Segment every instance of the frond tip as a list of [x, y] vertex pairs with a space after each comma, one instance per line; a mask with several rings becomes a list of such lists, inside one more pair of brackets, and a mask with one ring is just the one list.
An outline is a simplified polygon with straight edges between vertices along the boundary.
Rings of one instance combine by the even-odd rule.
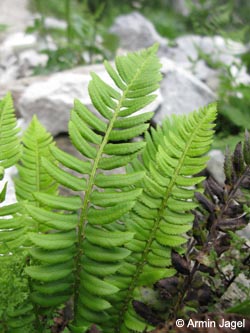
[[20, 130], [17, 126], [17, 122], [14, 109], [13, 102], [10, 92], [0, 101], [0, 166], [7, 168], [14, 165], [18, 160], [20, 156], [20, 141], [18, 135]]

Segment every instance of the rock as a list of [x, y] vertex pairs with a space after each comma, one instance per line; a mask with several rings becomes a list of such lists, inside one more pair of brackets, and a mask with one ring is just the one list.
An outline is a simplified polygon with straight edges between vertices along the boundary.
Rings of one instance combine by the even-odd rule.
[[1, 46], [1, 53], [6, 53], [4, 54], [13, 53], [19, 53], [24, 50], [31, 49], [33, 49], [37, 47], [37, 39], [35, 35], [31, 34], [27, 34], [23, 32], [16, 32], [6, 37]]
[[165, 58], [160, 60], [163, 65], [162, 70], [164, 74], [164, 77], [161, 84], [160, 91], [163, 98], [162, 104], [160, 108], [153, 118], [154, 122], [158, 123], [162, 122], [165, 117], [171, 114], [186, 114], [199, 108], [206, 105], [215, 100], [215, 96], [213, 92], [203, 83], [188, 72], [182, 69], [175, 63], [168, 59]]
[[60, 73], [49, 76], [49, 77], [33, 83], [23, 91], [17, 107], [26, 124], [28, 124], [34, 114], [36, 114], [41, 122], [46, 128], [50, 132], [54, 135], [58, 134], [62, 132], [67, 132], [67, 126], [70, 115], [71, 108], [72, 110], [74, 98], [78, 98], [89, 106], [90, 102], [87, 91], [87, 85], [90, 78], [83, 75], [69, 72], [70, 73]]
[[28, 10], [28, 5], [29, 1], [27, 0], [1, 0], [0, 3], [0, 23], [6, 25], [7, 25], [7, 31], [4, 31], [4, 36], [6, 33], [11, 33], [19, 31], [24, 31], [28, 25], [29, 25], [33, 18], [32, 19], [32, 15]]
[[8, 66], [8, 63], [12, 63], [12, 60], [11, 57], [7, 63], [5, 63], [5, 66], [1, 65], [0, 70], [0, 85], [4, 85], [8, 82], [10, 82], [14, 80], [18, 77], [18, 68], [19, 70], [17, 63], [16, 64], [16, 59], [14, 59], [14, 63], [10, 66]]
[[164, 55], [177, 63], [183, 68], [191, 72], [199, 79], [206, 83], [209, 87], [215, 91], [217, 90], [219, 82], [219, 76], [222, 72], [218, 69], [209, 67], [205, 60], [200, 58], [199, 53], [201, 52], [208, 56], [213, 63], [219, 62], [224, 65], [231, 66], [232, 73], [237, 80], [238, 83], [250, 82], [250, 78], [247, 74], [246, 68], [241, 65], [241, 60], [236, 56], [247, 51], [247, 47], [240, 43], [218, 36], [211, 37], [205, 36], [188, 35], [177, 38], [175, 42], [175, 46], [167, 49]]
[[248, 223], [248, 225], [244, 228], [238, 231], [237, 232], [238, 235], [246, 239], [247, 241], [248, 246], [250, 246], [250, 223]]
[[224, 157], [223, 153], [219, 150], [211, 150], [209, 153], [210, 160], [208, 161], [207, 165], [207, 169], [208, 171], [219, 184], [224, 185], [225, 180], [224, 167]]
[[33, 74], [33, 70], [37, 67], [39, 66], [44, 67], [46, 64], [48, 59], [48, 55], [44, 54], [42, 54], [34, 50], [28, 50], [21, 53], [18, 58], [18, 77], [25, 77], [30, 76]]
[[65, 21], [57, 19], [58, 18], [50, 17], [46, 17], [44, 21], [44, 25], [46, 29], [51, 29], [66, 30], [67, 26], [67, 23]]
[[186, 0], [172, 0], [171, 3], [175, 11], [180, 14], [184, 16], [188, 16], [189, 15], [189, 11]]
[[[246, 299], [246, 290], [249, 290], [250, 286], [250, 281], [244, 273], [242, 271], [237, 277], [229, 287], [221, 299], [220, 303], [225, 303], [229, 307], [241, 302]], [[233, 270], [232, 269], [231, 265], [227, 268], [229, 268], [229, 272]], [[227, 272], [224, 273], [227, 274]]]
[[37, 63], [44, 63], [44, 55], [40, 55], [37, 51], [33, 50], [38, 47], [36, 35], [29, 35], [22, 32], [18, 32], [7, 36], [3, 42], [0, 47], [0, 84], [5, 84], [6, 82], [11, 81], [23, 76], [27, 76], [31, 74], [33, 69]]
[[144, 17], [144, 16], [137, 12], [133, 12], [125, 15], [121, 15], [116, 18], [114, 23], [110, 30], [110, 32], [118, 36], [120, 40], [120, 47], [126, 49], [124, 50], [133, 51], [137, 50], [151, 46], [155, 43], [159, 43], [161, 48], [165, 48], [167, 45], [167, 40], [159, 35], [155, 29], [152, 23]]
[[199, 57], [199, 50], [211, 57], [212, 61], [220, 61], [225, 64], [230, 65], [236, 60], [235, 56], [239, 54], [247, 52], [247, 47], [240, 43], [218, 36], [211, 37], [207, 36], [189, 35], [180, 37], [175, 40], [176, 46], [168, 49], [167, 55], [171, 56], [171, 59], [176, 62], [185, 64], [190, 65], [190, 60], [196, 61]]
[[7, 205], [15, 203], [17, 200], [16, 201], [15, 189], [13, 179], [13, 177], [15, 177], [17, 173], [17, 170], [14, 166], [7, 169], [5, 169], [4, 177], [2, 181], [1, 179], [0, 192], [6, 182], [8, 183], [7, 188], [5, 200], [2, 205], [6, 206]]

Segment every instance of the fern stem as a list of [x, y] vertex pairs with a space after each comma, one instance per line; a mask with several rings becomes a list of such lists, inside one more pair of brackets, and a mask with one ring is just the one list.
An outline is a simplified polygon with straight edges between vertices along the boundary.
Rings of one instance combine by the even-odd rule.
[[146, 263], [148, 262], [147, 257], [151, 249], [152, 242], [154, 241], [156, 232], [158, 230], [161, 220], [164, 215], [164, 211], [167, 206], [168, 201], [170, 197], [172, 190], [176, 182], [176, 178], [178, 177], [180, 170], [183, 164], [188, 150], [191, 144], [196, 133], [200, 128], [199, 125], [192, 133], [187, 143], [180, 159], [168, 187], [164, 198], [158, 211], [159, 213], [155, 222], [152, 230], [150, 233], [150, 237], [146, 244], [142, 254], [141, 261], [137, 264], [137, 268], [128, 289], [128, 293], [124, 301], [123, 306], [119, 314], [118, 319], [118, 323], [115, 329], [115, 333], [119, 333], [122, 325], [124, 321], [124, 317], [128, 308], [130, 302], [133, 298], [133, 294], [136, 287], [137, 287], [137, 283], [140, 276]]

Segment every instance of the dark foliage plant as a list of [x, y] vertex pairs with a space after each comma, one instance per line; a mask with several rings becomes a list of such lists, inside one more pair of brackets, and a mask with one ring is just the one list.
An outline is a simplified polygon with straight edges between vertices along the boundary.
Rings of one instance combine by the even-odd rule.
[[[15, 180], [17, 203], [0, 206], [0, 240], [1, 284], [7, 288], [1, 288], [0, 330], [5, 333], [34, 332], [38, 333], [53, 332], [81, 333], [91, 331], [131, 333], [153, 329], [154, 322], [149, 322], [138, 315], [137, 306], [143, 302], [143, 290], [163, 279], [174, 278], [179, 268], [178, 261], [184, 262], [183, 256], [194, 218], [197, 223], [197, 215], [194, 211], [199, 204], [195, 197], [196, 186], [205, 179], [197, 174], [205, 168], [208, 158], [206, 154], [211, 146], [217, 105], [213, 104], [185, 116], [174, 116], [165, 120], [162, 126], [147, 132], [153, 112], [140, 112], [153, 101], [161, 78], [159, 61], [156, 55], [157, 45], [148, 49], [116, 58], [114, 67], [105, 61], [106, 69], [114, 84], [110, 86], [94, 73], [89, 84], [89, 94], [96, 112], [92, 112], [76, 99], [70, 116], [69, 135], [72, 143], [82, 158], [77, 158], [59, 149], [55, 144], [52, 137], [43, 127], [35, 116], [20, 141], [18, 133], [11, 96], [7, 95], [0, 103], [0, 137], [2, 176], [5, 168], [17, 164], [18, 174]], [[236, 173], [233, 177], [240, 177], [239, 162], [234, 161], [233, 166]], [[0, 193], [2, 203], [5, 198], [7, 185], [5, 183]], [[72, 194], [67, 196], [60, 193], [62, 187], [69, 189]], [[185, 261], [181, 272], [189, 272], [190, 268]], [[145, 134], [145, 140], [133, 140], [141, 134]], [[249, 151], [248, 140], [243, 151]], [[244, 155], [244, 159], [240, 165], [249, 162]], [[11, 145], [6, 148], [8, 139]]]

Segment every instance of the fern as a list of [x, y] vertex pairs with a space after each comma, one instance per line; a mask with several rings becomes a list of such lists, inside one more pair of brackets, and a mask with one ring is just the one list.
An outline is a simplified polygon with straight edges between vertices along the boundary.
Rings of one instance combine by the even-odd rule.
[[[0, 208], [0, 281], [1, 285], [0, 292], [0, 297], [1, 301], [0, 306], [0, 331], [4, 333], [18, 333], [25, 332], [30, 333], [34, 332], [33, 322], [35, 318], [32, 305], [29, 301], [29, 285], [27, 276], [24, 272], [24, 268], [26, 264], [26, 255], [20, 246], [23, 244], [23, 235], [25, 234], [26, 224], [24, 217], [20, 214], [21, 208], [19, 202], [11, 205], [5, 206]], [[2, 200], [4, 201], [5, 194]]]
[[[14, 110], [12, 98], [10, 94], [7, 94], [0, 102], [0, 178], [3, 179], [4, 175], [4, 169], [13, 166], [20, 157], [21, 151], [20, 141], [18, 136], [19, 132], [19, 128], [17, 128], [17, 121]], [[13, 204], [4, 207], [0, 207], [0, 254], [2, 255], [8, 253], [16, 247], [20, 245], [22, 232], [24, 227], [24, 220], [19, 216], [14, 216], [20, 209], [20, 204]], [[6, 181], [1, 190], [1, 198], [0, 203], [4, 202], [8, 185]]]
[[112, 318], [117, 319], [108, 323], [105, 332], [120, 332], [125, 333], [138, 331], [143, 332], [147, 325], [133, 312], [132, 299], [140, 299], [140, 287], [145, 285], [150, 286], [159, 279], [173, 275], [175, 271], [171, 266], [171, 249], [180, 247], [187, 240], [183, 235], [191, 228], [193, 219], [191, 212], [197, 205], [193, 202], [194, 192], [193, 186], [202, 181], [203, 177], [193, 177], [192, 175], [199, 172], [204, 168], [207, 157], [202, 156], [208, 151], [211, 144], [214, 124], [212, 124], [216, 115], [216, 109], [214, 105], [210, 106], [184, 117], [174, 117], [165, 121], [163, 128], [151, 132], [151, 136], [147, 134], [147, 146], [143, 154], [143, 165], [138, 161], [134, 163], [134, 170], [146, 169], [146, 175], [139, 186], [144, 189], [127, 221], [127, 230], [135, 234], [134, 239], [125, 246], [132, 252], [115, 276], [107, 278], [111, 281], [121, 290], [112, 299]]
[[[146, 143], [130, 140], [147, 130], [152, 113], [137, 113], [156, 98], [153, 92], [157, 89], [160, 78], [159, 70], [160, 66], [156, 56], [157, 47], [117, 58], [114, 69], [108, 62], [104, 65], [114, 83], [111, 87], [94, 74], [89, 85], [89, 94], [96, 110], [94, 114], [76, 100], [69, 121], [69, 132], [72, 143], [82, 156], [81, 160], [58, 149], [52, 142], [52, 138], [34, 117], [23, 138], [23, 153], [18, 165], [19, 176], [16, 180], [16, 192], [20, 203], [0, 208], [0, 215], [9, 218], [0, 220], [0, 232], [1, 252], [6, 260], [11, 251], [19, 251], [27, 247], [31, 257], [27, 261], [25, 271], [29, 276], [29, 287], [32, 294], [23, 298], [23, 303], [15, 307], [15, 313], [9, 313], [4, 320], [4, 331], [17, 333], [26, 326], [17, 324], [18, 320], [31, 326], [32, 310], [36, 315], [36, 331], [43, 332], [47, 326], [41, 313], [49, 315], [68, 300], [73, 299], [73, 320], [69, 326], [71, 333], [86, 332], [94, 322], [106, 333], [117, 332], [126, 333], [145, 330], [146, 324], [134, 313], [132, 299], [140, 300], [141, 286], [149, 286], [161, 278], [173, 275], [175, 271], [171, 266], [171, 250], [181, 251], [181, 247], [186, 241], [184, 234], [190, 229], [193, 218], [191, 211], [196, 205], [193, 201], [194, 191], [193, 187], [204, 178], [192, 176], [204, 168], [207, 157], [203, 156], [209, 148], [212, 138], [216, 107], [212, 105], [184, 117], [173, 117], [165, 121], [163, 126], [146, 135]], [[57, 194], [58, 183], [75, 193], [68, 197]], [[1, 200], [5, 198], [5, 186], [0, 194]], [[127, 167], [126, 173], [120, 171], [120, 167]], [[141, 152], [141, 159], [136, 158]]]
[[33, 193], [39, 191], [47, 193], [52, 193], [56, 194], [57, 189], [57, 185], [44, 169], [41, 164], [41, 157], [45, 156], [53, 160], [48, 148], [48, 144], [52, 143], [52, 136], [48, 134], [39, 122], [35, 116], [24, 134], [22, 140], [23, 146], [21, 159], [17, 165], [19, 176], [15, 180], [16, 193], [19, 203], [4, 207], [0, 209], [0, 216], [9, 216], [9, 219], [4, 218], [0, 223], [0, 242], [7, 252], [16, 249], [25, 244], [27, 233], [33, 229], [35, 230], [39, 230], [37, 223], [32, 223], [24, 213], [22, 201], [29, 201], [29, 204], [38, 206], [40, 205], [33, 196]]
[[[57, 193], [57, 185], [44, 169], [41, 164], [41, 157], [45, 156], [51, 160], [54, 160], [49, 151], [48, 146], [52, 141], [52, 136], [46, 132], [35, 116], [34, 116], [29, 126], [25, 132], [22, 139], [22, 146], [23, 146], [21, 158], [17, 165], [19, 176], [15, 180], [16, 193], [19, 203], [7, 206], [0, 209], [0, 215], [5, 217], [0, 222], [0, 231], [1, 255], [5, 254], [4, 259], [7, 264], [11, 263], [20, 254], [29, 265], [30, 260], [28, 259], [27, 248], [30, 244], [27, 239], [27, 235], [32, 231], [37, 231], [45, 230], [44, 225], [41, 229], [39, 224], [28, 217], [23, 210], [23, 201], [29, 201], [30, 205], [40, 206], [33, 196], [33, 192], [40, 191], [46, 193]], [[26, 323], [30, 324], [35, 319], [33, 313], [38, 309], [34, 309], [31, 301], [28, 299], [24, 302], [19, 304], [10, 314], [6, 314], [8, 321], [8, 326], [12, 328], [14, 333], [14, 327], [20, 327], [20, 330], [27, 330]], [[28, 295], [31, 288], [35, 287], [28, 282], [26, 289]], [[39, 320], [38, 315], [35, 321], [38, 328]], [[22, 280], [27, 279], [22, 272]]]
[[[38, 193], [34, 197], [42, 204], [57, 211], [49, 212], [39, 207], [27, 206], [30, 215], [40, 223], [50, 224], [54, 234], [31, 234], [30, 239], [35, 245], [30, 254], [41, 263], [25, 269], [32, 279], [38, 281], [33, 298], [39, 304], [44, 306], [61, 304], [71, 296], [73, 287], [74, 309], [74, 320], [71, 326], [72, 332], [83, 332], [93, 323], [100, 324], [110, 319], [106, 310], [112, 306], [107, 298], [120, 290], [111, 282], [107, 282], [106, 277], [115, 273], [121, 266], [119, 262], [129, 255], [131, 251], [123, 247], [133, 238], [133, 232], [112, 231], [112, 226], [126, 214], [134, 205], [142, 190], [133, 186], [144, 177], [144, 171], [135, 172], [128, 174], [116, 174], [110, 175], [108, 171], [127, 165], [144, 146], [144, 142], [129, 142], [132, 138], [145, 132], [149, 125], [144, 123], [152, 117], [152, 113], [133, 115], [155, 99], [152, 93], [157, 89], [160, 78], [159, 70], [160, 66], [155, 54], [158, 47], [154, 46], [148, 50], [116, 58], [116, 69], [106, 62], [105, 67], [114, 82], [115, 88], [108, 85], [93, 73], [89, 88], [89, 93], [93, 104], [101, 118], [97, 117], [78, 101], [76, 100], [69, 124], [69, 135], [74, 146], [83, 156], [82, 160], [75, 158], [53, 146], [50, 147], [50, 152], [64, 168], [60, 167], [46, 158], [43, 159], [43, 167], [58, 183], [74, 191], [80, 191], [84, 196], [75, 195], [69, 198]], [[79, 173], [79, 177], [68, 172], [65, 167]], [[79, 216], [74, 212], [79, 209]]]
[[13, 103], [11, 95], [7, 94], [0, 102], [0, 166], [7, 168], [14, 165], [18, 160], [20, 156], [20, 141], [18, 137], [19, 128], [17, 128], [17, 123], [14, 111]]
[[33, 119], [25, 132], [22, 139], [23, 149], [22, 157], [17, 165], [18, 173], [19, 177], [15, 178], [15, 186], [17, 198], [20, 201], [25, 200], [30, 202], [28, 203], [36, 206], [40, 204], [35, 199], [33, 195], [34, 192], [39, 192], [56, 194], [58, 185], [47, 173], [42, 165], [41, 157], [46, 157], [51, 161], [55, 161], [51, 154], [48, 147], [53, 141], [52, 137], [39, 122], [36, 116], [33, 116]]

